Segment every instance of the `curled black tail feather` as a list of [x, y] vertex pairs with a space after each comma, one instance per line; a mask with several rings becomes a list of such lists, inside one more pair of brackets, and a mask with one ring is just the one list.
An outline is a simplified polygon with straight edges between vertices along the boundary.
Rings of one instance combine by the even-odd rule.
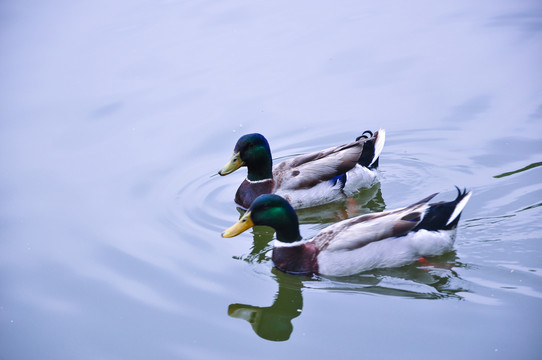
[[[360, 140], [361, 138], [365, 138], [367, 139], [373, 137], [373, 135], [374, 135], [372, 131], [368, 130], [367, 130], [363, 132], [362, 135], [356, 138], [356, 141]], [[369, 135], [366, 135], [367, 134]]]

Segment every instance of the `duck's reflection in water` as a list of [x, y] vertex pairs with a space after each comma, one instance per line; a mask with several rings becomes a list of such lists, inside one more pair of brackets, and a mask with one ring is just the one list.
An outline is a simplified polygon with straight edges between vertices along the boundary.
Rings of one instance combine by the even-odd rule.
[[464, 287], [465, 283], [453, 268], [466, 267], [458, 261], [455, 251], [436, 258], [426, 259], [404, 267], [392, 269], [379, 269], [352, 276], [336, 278], [324, 277], [309, 277], [286, 274], [275, 268], [272, 269], [272, 274], [278, 285], [278, 290], [273, 301], [272, 305], [264, 307], [238, 303], [229, 305], [227, 314], [232, 317], [245, 320], [250, 323], [255, 333], [263, 339], [274, 341], [285, 341], [289, 339], [293, 331], [292, 320], [300, 316], [303, 306], [302, 288], [337, 292], [338, 291], [376, 294], [383, 296], [393, 296], [417, 299], [434, 299], [451, 298], [462, 299], [461, 293], [466, 293], [470, 291]]
[[385, 205], [379, 182], [370, 188], [363, 190], [351, 198], [311, 208], [296, 210], [300, 224], [323, 224], [324, 227], [331, 223], [335, 223], [352, 217], [367, 213], [384, 211]]
[[303, 307], [303, 300], [301, 288], [303, 287], [302, 280], [307, 278], [283, 273], [273, 267], [273, 273], [278, 283], [278, 290], [272, 305], [265, 307], [254, 306], [245, 304], [231, 304], [228, 308], [228, 315], [232, 317], [248, 321], [257, 335], [267, 340], [276, 341], [285, 341], [289, 339], [293, 329], [292, 320], [300, 315]]
[[345, 291], [376, 294], [386, 296], [392, 296], [421, 299], [434, 299], [449, 298], [462, 299], [461, 293], [470, 292], [466, 288], [466, 283], [458, 274], [457, 269], [468, 266], [459, 262], [455, 250], [443, 255], [427, 259], [423, 258], [412, 264], [397, 268], [376, 269], [359, 274], [345, 277], [322, 277], [315, 281], [305, 284], [306, 287], [330, 290], [341, 290]]

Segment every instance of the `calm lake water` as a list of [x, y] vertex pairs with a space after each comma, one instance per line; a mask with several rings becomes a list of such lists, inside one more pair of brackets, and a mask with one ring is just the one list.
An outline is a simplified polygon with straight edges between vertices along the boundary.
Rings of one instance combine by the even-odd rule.
[[[0, 359], [238, 359], [339, 358], [540, 359], [542, 326], [542, 11], [541, 1], [363, 2], [123, 1], [4, 1], [0, 6], [0, 195]], [[439, 191], [438, 200], [453, 199], [456, 185], [473, 190], [473, 196], [463, 214], [453, 252], [402, 268], [377, 270], [345, 278], [294, 277], [274, 270], [270, 258], [271, 230], [259, 227], [233, 239], [222, 239], [219, 234], [239, 218], [232, 198], [247, 170], [221, 178], [215, 173], [229, 158], [237, 138], [247, 132], [262, 132], [269, 140], [276, 160], [353, 140], [366, 129], [386, 128], [388, 139], [381, 158], [381, 183], [357, 195], [353, 202], [341, 202], [300, 212], [303, 234], [308, 238], [330, 223], [363, 213], [404, 206]]]

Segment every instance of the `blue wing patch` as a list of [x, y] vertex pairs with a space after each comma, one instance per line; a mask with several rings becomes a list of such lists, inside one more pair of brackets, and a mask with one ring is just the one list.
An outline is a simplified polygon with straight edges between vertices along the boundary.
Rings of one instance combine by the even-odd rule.
[[343, 190], [347, 180], [346, 173], [344, 173], [337, 176], [330, 180], [330, 181], [334, 186], [337, 185], [338, 182], [340, 185], [341, 190]]

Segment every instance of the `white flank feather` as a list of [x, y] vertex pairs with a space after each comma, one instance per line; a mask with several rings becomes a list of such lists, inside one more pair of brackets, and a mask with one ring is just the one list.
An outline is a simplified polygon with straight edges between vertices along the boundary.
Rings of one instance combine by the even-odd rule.
[[378, 241], [373, 242], [362, 247], [351, 251], [332, 251], [326, 250], [320, 253], [318, 257], [319, 273], [325, 276], [346, 276], [377, 268], [384, 268], [404, 266], [418, 260], [420, 256], [434, 256], [441, 255], [452, 249], [455, 238], [456, 229], [451, 230], [431, 231], [423, 230], [412, 232], [402, 237], [393, 237]]

